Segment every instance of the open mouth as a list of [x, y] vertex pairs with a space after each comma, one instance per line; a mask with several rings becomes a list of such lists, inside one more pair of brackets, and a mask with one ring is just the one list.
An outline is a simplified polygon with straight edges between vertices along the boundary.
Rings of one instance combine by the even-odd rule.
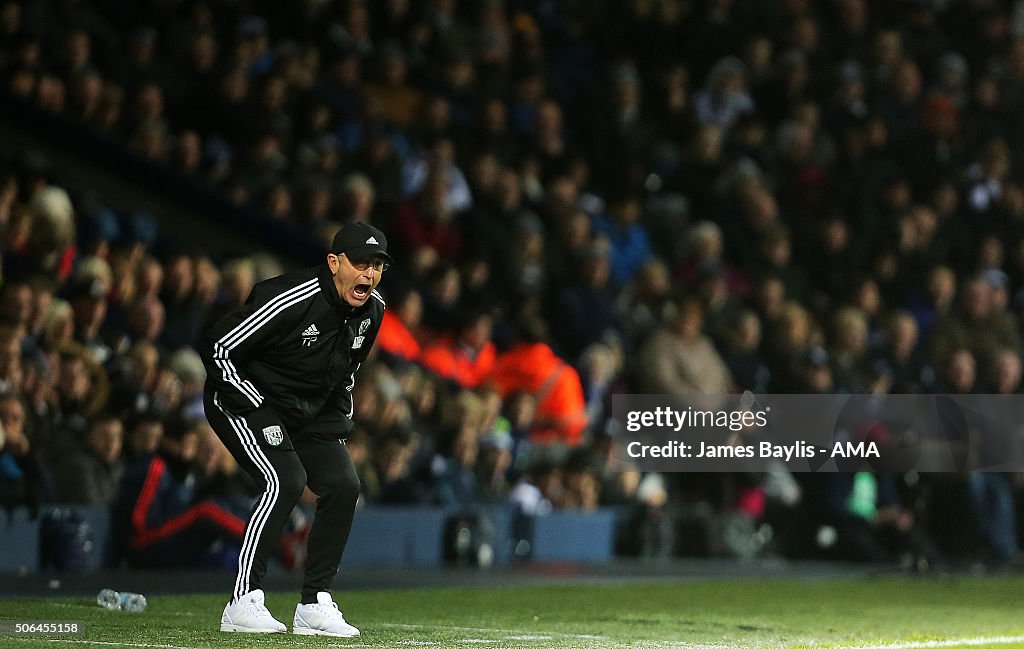
[[371, 285], [368, 283], [358, 283], [353, 289], [353, 293], [356, 298], [361, 301], [366, 299], [369, 294], [371, 290]]

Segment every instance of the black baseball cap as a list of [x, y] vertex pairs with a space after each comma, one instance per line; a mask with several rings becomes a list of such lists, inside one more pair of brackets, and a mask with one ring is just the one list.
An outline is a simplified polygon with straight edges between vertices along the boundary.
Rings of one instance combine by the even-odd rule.
[[335, 254], [346, 254], [349, 259], [365, 259], [375, 257], [382, 257], [390, 263], [394, 263], [392, 258], [387, 252], [387, 239], [383, 232], [377, 228], [365, 222], [358, 221], [346, 224], [335, 235], [330, 251]]

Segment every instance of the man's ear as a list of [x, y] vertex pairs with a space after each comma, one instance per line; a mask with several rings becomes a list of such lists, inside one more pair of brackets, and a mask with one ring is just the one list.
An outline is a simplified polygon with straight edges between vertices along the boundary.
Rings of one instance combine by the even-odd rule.
[[333, 253], [328, 253], [327, 258], [328, 265], [330, 270], [332, 274], [336, 274], [338, 272], [340, 265], [340, 260], [338, 256]]

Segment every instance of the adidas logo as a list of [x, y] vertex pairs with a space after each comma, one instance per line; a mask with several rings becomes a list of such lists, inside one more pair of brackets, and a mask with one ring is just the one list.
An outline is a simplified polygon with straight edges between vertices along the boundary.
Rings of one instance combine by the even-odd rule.
[[376, 237], [371, 236], [370, 238], [366, 240], [365, 244], [370, 244], [379, 245], [378, 241], [374, 238]]
[[319, 332], [315, 324], [311, 324], [301, 335], [304, 337], [319, 336]]

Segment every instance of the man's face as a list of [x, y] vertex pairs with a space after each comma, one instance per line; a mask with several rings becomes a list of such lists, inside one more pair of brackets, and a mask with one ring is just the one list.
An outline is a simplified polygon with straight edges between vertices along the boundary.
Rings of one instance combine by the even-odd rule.
[[20, 457], [24, 456], [30, 449], [30, 443], [24, 432], [24, 423], [25, 417], [24, 410], [18, 401], [10, 399], [0, 404], [0, 422], [6, 435], [5, 447], [1, 442], [0, 446], [14, 455]]
[[115, 462], [120, 455], [123, 441], [123, 428], [121, 422], [115, 419], [97, 422], [90, 431], [89, 438], [89, 443], [93, 450], [109, 463]]
[[382, 258], [351, 259], [344, 253], [336, 255], [332, 253], [328, 255], [328, 263], [333, 276], [335, 285], [342, 300], [354, 307], [361, 307], [370, 297], [371, 291], [379, 284], [383, 270], [386, 266]]

